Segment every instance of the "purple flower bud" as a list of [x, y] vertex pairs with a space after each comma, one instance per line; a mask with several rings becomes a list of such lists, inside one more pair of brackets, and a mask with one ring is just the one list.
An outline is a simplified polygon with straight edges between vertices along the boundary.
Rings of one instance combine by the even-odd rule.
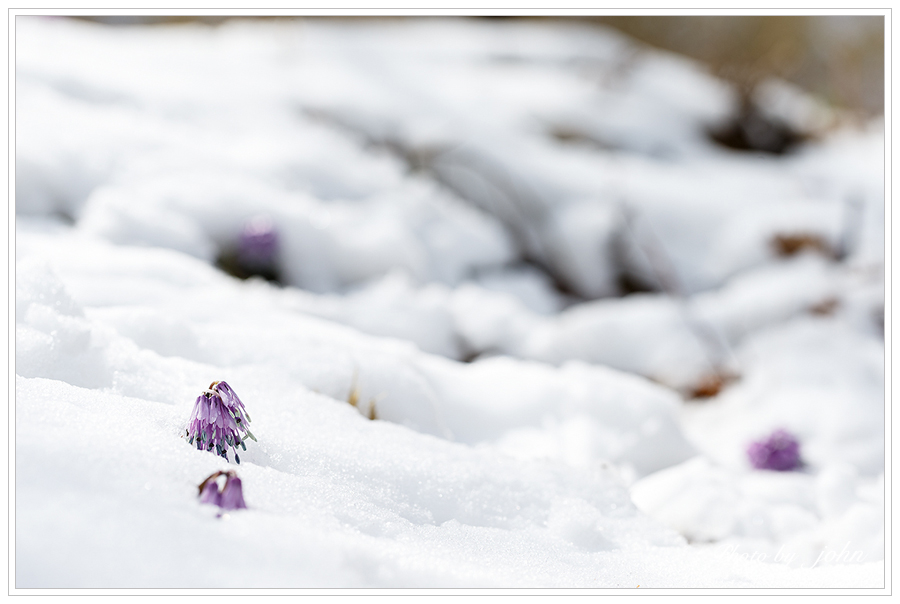
[[252, 272], [270, 270], [274, 268], [278, 246], [278, 234], [272, 221], [268, 217], [258, 216], [247, 222], [240, 235], [237, 254], [239, 263], [247, 270]]
[[250, 419], [241, 400], [226, 382], [218, 381], [211, 384], [196, 400], [186, 431], [189, 444], [196, 445], [198, 450], [214, 451], [223, 458], [228, 459], [228, 448], [234, 450], [236, 463], [240, 463], [237, 446], [246, 451], [245, 439], [249, 438], [256, 441], [255, 437], [249, 430], [248, 426]]
[[800, 457], [799, 442], [793, 435], [784, 430], [776, 430], [768, 438], [761, 441], [751, 443], [747, 450], [748, 457], [754, 468], [781, 471], [788, 471], [798, 469], [802, 464]]
[[215, 505], [220, 505], [221, 496], [217, 482], [215, 479], [220, 473], [215, 473], [200, 485], [200, 502]]
[[225, 510], [246, 509], [242, 491], [242, 482], [234, 472], [229, 473], [224, 487], [221, 493], [218, 505]]
[[[247, 509], [242, 492], [242, 483], [234, 471], [224, 472], [220, 471], [208, 476], [199, 486], [200, 496], [200, 502], [216, 505], [223, 510]], [[224, 486], [220, 492], [218, 479], [222, 476], [226, 477]]]

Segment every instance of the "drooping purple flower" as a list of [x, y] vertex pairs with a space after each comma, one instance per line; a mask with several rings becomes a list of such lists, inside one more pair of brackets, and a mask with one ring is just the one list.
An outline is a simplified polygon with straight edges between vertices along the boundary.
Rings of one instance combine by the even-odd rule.
[[219, 505], [223, 510], [247, 509], [243, 497], [241, 480], [234, 472], [230, 472], [220, 495]]
[[778, 429], [764, 440], [751, 443], [747, 450], [748, 457], [754, 468], [781, 471], [788, 471], [798, 469], [802, 464], [800, 457], [799, 443], [795, 436], [784, 430]]
[[225, 381], [216, 381], [196, 399], [186, 432], [189, 444], [196, 444], [198, 450], [214, 451], [228, 461], [227, 451], [230, 447], [234, 452], [236, 462], [240, 463], [237, 446], [246, 451], [245, 439], [257, 440], [247, 426], [251, 420], [242, 402], [232, 388]]
[[[207, 477], [199, 486], [200, 496], [200, 502], [215, 505], [224, 510], [246, 509], [242, 491], [242, 482], [234, 471], [219, 471]], [[220, 476], [225, 476], [225, 483], [220, 492], [219, 481]]]
[[253, 272], [258, 272], [272, 270], [275, 266], [278, 247], [278, 233], [271, 219], [264, 216], [258, 216], [247, 222], [240, 233], [237, 254], [238, 260], [244, 269]]
[[221, 497], [216, 479], [222, 472], [217, 472], [205, 480], [200, 486], [200, 502], [216, 505], [220, 505]]

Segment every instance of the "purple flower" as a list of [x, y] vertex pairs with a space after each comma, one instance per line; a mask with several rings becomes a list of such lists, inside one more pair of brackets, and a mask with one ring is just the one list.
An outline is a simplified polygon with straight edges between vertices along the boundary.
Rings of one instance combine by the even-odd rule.
[[781, 471], [788, 471], [798, 469], [802, 464], [800, 457], [799, 443], [795, 436], [784, 430], [776, 430], [767, 438], [761, 441], [751, 443], [747, 450], [748, 457], [754, 468]]
[[241, 401], [231, 387], [225, 381], [216, 381], [196, 399], [186, 432], [189, 444], [196, 444], [197, 449], [211, 451], [215, 450], [216, 454], [228, 460], [227, 452], [229, 447], [234, 451], [236, 463], [240, 463], [237, 446], [246, 451], [245, 439], [257, 440], [246, 425], [251, 421]]
[[[224, 510], [246, 509], [242, 491], [242, 483], [234, 471], [218, 471], [205, 479], [199, 486], [200, 503], [214, 504]], [[224, 486], [220, 492], [218, 479], [221, 475], [226, 477]]]
[[246, 223], [240, 235], [237, 254], [239, 263], [247, 270], [252, 272], [270, 270], [274, 267], [278, 246], [278, 234], [273, 223], [268, 217], [260, 216], [252, 219]]
[[221, 497], [217, 481], [213, 479], [217, 477], [222, 473], [218, 472], [207, 478], [200, 486], [200, 499], [201, 503], [206, 503], [215, 505], [219, 505]]
[[220, 495], [220, 499], [218, 504], [223, 510], [244, 509], [247, 507], [244, 501], [242, 491], [242, 483], [240, 478], [238, 478], [234, 472], [230, 472]]

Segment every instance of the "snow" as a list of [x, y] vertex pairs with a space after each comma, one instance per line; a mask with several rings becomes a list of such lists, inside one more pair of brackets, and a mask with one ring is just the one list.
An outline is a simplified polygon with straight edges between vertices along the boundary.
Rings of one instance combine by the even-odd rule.
[[[774, 81], [759, 94], [768, 111], [819, 137], [794, 153], [777, 157], [723, 150], [704, 134], [734, 108], [734, 91], [686, 59], [644, 48], [612, 31], [577, 24], [444, 19], [260, 21], [202, 25], [112, 27], [77, 21], [16, 17], [15, 589], [35, 588], [491, 587], [612, 588], [868, 588], [885, 586], [884, 193], [883, 122], [823, 131], [835, 118], [803, 93]], [[254, 435], [238, 465], [188, 445], [182, 437], [196, 397], [215, 380], [227, 380], [248, 407]], [[282, 284], [233, 277], [218, 267], [251, 221], [270, 221], [279, 236], [276, 265]], [[780, 428], [801, 441], [801, 471], [752, 470], [745, 447]], [[218, 470], [239, 474], [248, 508], [223, 513], [198, 501], [198, 484]]]

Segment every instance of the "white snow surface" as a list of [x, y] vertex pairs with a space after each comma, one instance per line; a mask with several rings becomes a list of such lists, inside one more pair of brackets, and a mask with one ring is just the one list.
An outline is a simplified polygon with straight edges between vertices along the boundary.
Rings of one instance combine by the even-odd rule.
[[[572, 23], [446, 19], [230, 21], [218, 26], [108, 26], [74, 20], [16, 17], [15, 588], [593, 587], [868, 588], [885, 585], [884, 191], [883, 122], [826, 130], [832, 111], [776, 81], [761, 90], [758, 101], [818, 137], [789, 155], [765, 156], [717, 148], [705, 132], [729, 117], [737, 99], [730, 87], [687, 59], [650, 50], [606, 29]], [[248, 407], [253, 435], [239, 465], [188, 445], [183, 436], [195, 398], [215, 380], [227, 380]], [[261, 215], [276, 225], [281, 284], [232, 277], [217, 266], [249, 220]], [[801, 442], [802, 467], [793, 473], [751, 469], [745, 448], [778, 428], [790, 430]], [[197, 485], [218, 469], [238, 472], [248, 508], [224, 513], [198, 501]], [[778, 237], [803, 243], [796, 255], [777, 254]], [[626, 282], [649, 290], [627, 296]], [[696, 399], [703, 385], [722, 385]]]

